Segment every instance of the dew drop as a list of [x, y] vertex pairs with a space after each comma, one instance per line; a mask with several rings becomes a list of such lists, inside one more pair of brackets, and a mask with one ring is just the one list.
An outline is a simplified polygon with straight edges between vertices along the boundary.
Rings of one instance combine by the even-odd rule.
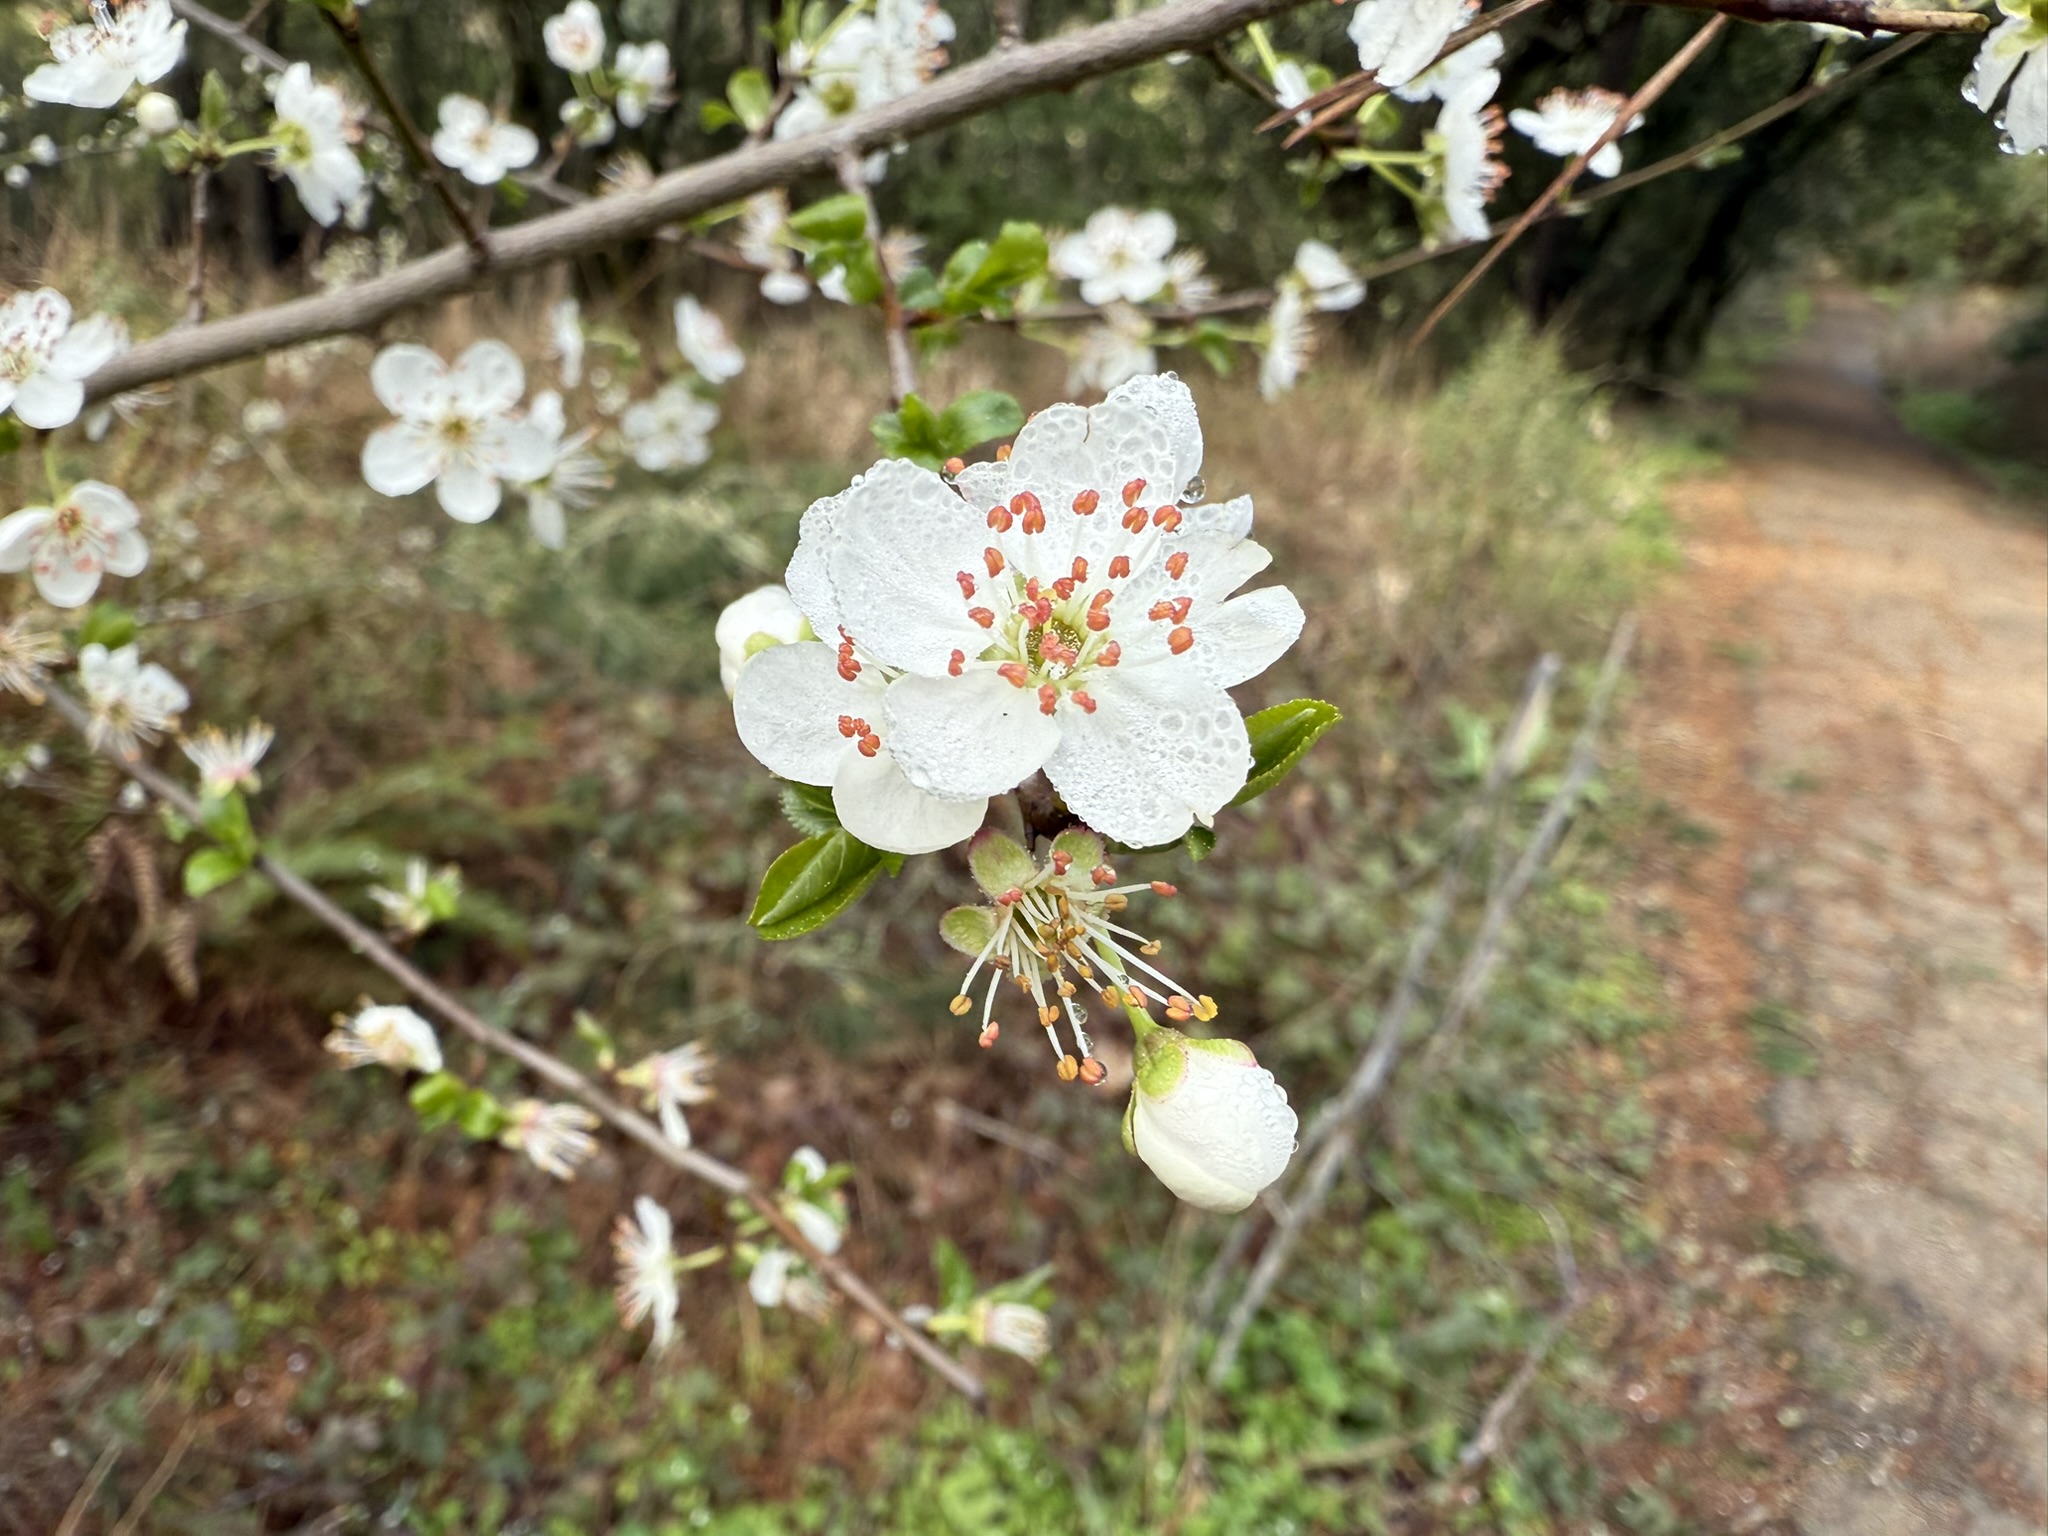
[[1180, 504], [1187, 505], [1199, 502], [1206, 494], [1206, 482], [1202, 476], [1196, 475], [1189, 480], [1180, 491], [1178, 499]]

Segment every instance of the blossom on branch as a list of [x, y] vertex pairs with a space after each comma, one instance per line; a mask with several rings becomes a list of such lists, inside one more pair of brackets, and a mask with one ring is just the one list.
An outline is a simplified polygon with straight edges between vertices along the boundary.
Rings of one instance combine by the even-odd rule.
[[96, 3], [91, 21], [55, 30], [48, 41], [54, 61], [40, 66], [23, 81], [22, 92], [32, 101], [88, 108], [111, 108], [136, 84], [158, 81], [179, 63], [183, 52], [188, 23], [173, 16], [170, 0], [130, 0], [115, 10]]
[[647, 1107], [656, 1111], [664, 1137], [679, 1147], [689, 1147], [692, 1139], [682, 1108], [706, 1102], [715, 1096], [709, 1080], [716, 1058], [698, 1043], [689, 1042], [668, 1051], [656, 1053], [617, 1073], [620, 1084], [641, 1090]]
[[554, 390], [535, 395], [525, 421], [545, 449], [546, 473], [517, 486], [526, 499], [530, 531], [543, 548], [560, 551], [566, 544], [566, 511], [588, 508], [612, 482], [604, 461], [587, 448], [597, 433], [595, 427], [568, 433], [562, 398]]
[[1374, 72], [1378, 84], [1390, 90], [1405, 85], [1435, 62], [1447, 40], [1477, 7], [1477, 0], [1359, 0], [1348, 26], [1348, 35], [1357, 48], [1361, 70]]
[[67, 425], [76, 419], [84, 405], [84, 380], [130, 345], [127, 323], [113, 316], [97, 315], [74, 325], [72, 305], [56, 290], [46, 287], [16, 293], [0, 305], [0, 410], [11, 408], [24, 425], [47, 431]]
[[560, 380], [564, 388], [575, 388], [582, 380], [586, 343], [579, 302], [571, 295], [556, 302], [548, 311], [549, 337], [549, 353], [559, 364]]
[[602, 16], [593, 0], [570, 0], [564, 11], [547, 19], [542, 26], [543, 42], [548, 58], [559, 67], [572, 73], [587, 74], [601, 67], [607, 42]]
[[621, 414], [619, 425], [633, 460], [640, 468], [657, 472], [699, 466], [710, 458], [709, 433], [719, 421], [718, 406], [695, 395], [683, 380], [670, 380], [649, 399], [633, 403]]
[[1306, 290], [1311, 303], [1317, 311], [1334, 312], [1349, 310], [1363, 301], [1367, 286], [1337, 251], [1323, 242], [1311, 239], [1303, 242], [1297, 250], [1291, 274]]
[[1136, 1076], [1125, 1119], [1125, 1143], [1179, 1199], [1205, 1210], [1227, 1213], [1242, 1210], [1284, 1172], [1296, 1146], [1298, 1121], [1281, 1086], [1241, 1042], [1225, 1039], [1195, 1039], [1167, 1027], [1141, 1031], [1137, 1046]]
[[678, 345], [684, 357], [705, 381], [714, 385], [724, 384], [741, 373], [745, 366], [744, 354], [718, 316], [705, 308], [693, 297], [686, 295], [677, 300], [673, 316]]
[[12, 692], [39, 706], [44, 700], [44, 687], [49, 669], [65, 659], [66, 651], [62, 636], [32, 623], [26, 615], [19, 615], [0, 627], [0, 691]]
[[1424, 140], [1439, 156], [1432, 174], [1433, 203], [1426, 211], [1425, 223], [1431, 245], [1453, 238], [1466, 241], [1485, 241], [1492, 231], [1485, 209], [1509, 174], [1499, 157], [1504, 124], [1499, 108], [1490, 102], [1498, 77], [1490, 70], [1476, 73], [1444, 100], [1436, 121]]
[[451, 94], [440, 101], [439, 124], [430, 144], [436, 159], [476, 185], [493, 186], [510, 173], [531, 164], [540, 150], [537, 136], [521, 125], [498, 121], [483, 103], [465, 95]]
[[1418, 102], [1433, 98], [1443, 101], [1476, 77], [1487, 76], [1491, 82], [1484, 94], [1489, 100], [1498, 88], [1500, 77], [1497, 66], [1505, 51], [1505, 39], [1500, 31], [1487, 34], [1444, 58], [1404, 84], [1392, 89], [1392, 94], [1403, 101]]
[[1142, 312], [1131, 306], [1117, 302], [1102, 309], [1103, 321], [1084, 330], [1068, 372], [1067, 389], [1075, 393], [1091, 389], [1105, 394], [1132, 378], [1157, 371], [1157, 357], [1151, 345], [1152, 323]]
[[[956, 35], [953, 20], [940, 8], [923, 0], [878, 0], [873, 14], [857, 13], [834, 19], [815, 54], [800, 43], [784, 61], [784, 75], [802, 80], [774, 126], [773, 135], [778, 141], [819, 131], [859, 112], [894, 101], [915, 91], [944, 61], [944, 46]], [[863, 167], [869, 181], [879, 180], [886, 166], [886, 152], [870, 156]]]
[[400, 420], [376, 430], [365, 444], [360, 462], [370, 488], [391, 497], [412, 494], [433, 483], [441, 508], [459, 521], [474, 523], [491, 518], [502, 501], [501, 481], [531, 482], [548, 473], [552, 448], [545, 433], [514, 413], [526, 385], [519, 357], [502, 342], [484, 339], [471, 345], [451, 368], [429, 348], [403, 343], [387, 347], [374, 359], [369, 376], [378, 399]]
[[202, 795], [221, 796], [233, 791], [258, 792], [262, 783], [256, 767], [274, 741], [274, 730], [258, 719], [231, 735], [210, 724], [180, 744], [186, 756], [200, 770]]
[[1995, 122], [2002, 131], [2001, 147], [2014, 154], [2033, 154], [2048, 151], [2048, 0], [1998, 0], [2007, 18], [1986, 36], [1962, 91], [1965, 101], [1989, 114], [2010, 81], [2010, 91]]
[[131, 500], [115, 487], [96, 481], [83, 481], [72, 488], [60, 506], [21, 509], [0, 520], [0, 572], [30, 571], [38, 592], [56, 608], [75, 608], [87, 603], [98, 589], [103, 573], [132, 578], [149, 565], [149, 547], [138, 529], [139, 515]]
[[774, 646], [818, 639], [783, 585], [775, 583], [756, 588], [723, 608], [715, 626], [714, 639], [718, 649], [721, 682], [729, 696], [734, 692], [742, 666], [757, 654]]
[[1056, 274], [1079, 282], [1082, 301], [1091, 305], [1105, 305], [1118, 300], [1135, 304], [1152, 299], [1169, 281], [1167, 262], [1177, 237], [1173, 217], [1159, 209], [1136, 212], [1112, 206], [1095, 211], [1080, 231], [1063, 237], [1051, 248], [1050, 265]]
[[273, 131], [280, 142], [272, 162], [289, 177], [309, 215], [323, 225], [332, 225], [364, 190], [366, 176], [350, 142], [355, 135], [344, 98], [338, 88], [316, 81], [308, 64], [294, 62], [279, 79], [273, 101], [276, 119]]
[[141, 744], [154, 742], [162, 731], [170, 728], [191, 700], [186, 688], [160, 664], [142, 662], [134, 643], [111, 650], [95, 641], [80, 650], [78, 661], [79, 678], [90, 713], [88, 739], [95, 748], [125, 759], [134, 757]]
[[679, 1300], [676, 1259], [672, 1249], [673, 1223], [667, 1211], [649, 1197], [641, 1196], [634, 1201], [635, 1221], [620, 1215], [614, 1228], [613, 1251], [620, 1271], [614, 1297], [626, 1327], [635, 1329], [643, 1319], [652, 1319], [652, 1350], [659, 1355], [674, 1341]]
[[589, 1133], [601, 1123], [596, 1115], [578, 1104], [551, 1104], [535, 1099], [524, 1099], [509, 1107], [510, 1123], [499, 1138], [502, 1145], [524, 1152], [537, 1168], [565, 1182], [573, 1177], [577, 1168], [596, 1151], [596, 1142]]
[[338, 1057], [346, 1070], [374, 1064], [397, 1070], [430, 1074], [442, 1071], [443, 1058], [433, 1026], [412, 1009], [402, 1005], [366, 1005], [354, 1017], [336, 1016], [336, 1027], [324, 1040], [325, 1048]]
[[[1559, 87], [1541, 98], [1535, 109], [1517, 108], [1508, 114], [1509, 123], [1545, 153], [1564, 159], [1588, 151], [1611, 126], [1627, 99], [1615, 91], [1593, 88], [1575, 91]], [[1586, 163], [1589, 173], [1609, 179], [1621, 171], [1624, 156], [1618, 141], [1606, 144]], [[1639, 113], [1622, 131], [1631, 133], [1645, 121]]]
[[644, 124], [651, 112], [671, 105], [673, 76], [669, 50], [664, 43], [654, 42], [646, 44], [621, 43], [615, 55], [614, 72], [617, 81], [615, 103], [618, 120], [628, 128], [636, 128]]
[[1300, 284], [1282, 282], [1267, 316], [1265, 339], [1260, 358], [1259, 387], [1262, 399], [1271, 401], [1294, 387], [1314, 350], [1316, 338]]

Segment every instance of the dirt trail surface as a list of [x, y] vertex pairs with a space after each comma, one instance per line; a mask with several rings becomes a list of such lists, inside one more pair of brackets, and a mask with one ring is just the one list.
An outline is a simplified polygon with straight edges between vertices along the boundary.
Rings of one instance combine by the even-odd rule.
[[1875, 389], [1881, 311], [1836, 297], [1760, 392], [1732, 474], [1693, 488], [1685, 502], [1687, 570], [1652, 621], [1636, 742], [1648, 792], [1664, 800], [1680, 832], [1639, 893], [1683, 1028], [1650, 1088], [1665, 1139], [1651, 1204], [1672, 1249], [1617, 1344], [1637, 1371], [1626, 1408], [1642, 1423], [1687, 1424], [1642, 1466], [1684, 1458], [1705, 1529], [1835, 1536], [2030, 1536], [2048, 1522], [2048, 679], [2048, 538], [1902, 438]]

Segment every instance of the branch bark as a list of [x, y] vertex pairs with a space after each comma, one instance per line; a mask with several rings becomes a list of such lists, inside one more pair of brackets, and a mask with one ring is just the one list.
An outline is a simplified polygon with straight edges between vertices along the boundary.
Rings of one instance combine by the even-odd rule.
[[290, 61], [257, 39], [241, 24], [217, 14], [195, 0], [169, 0], [174, 13], [259, 61], [269, 70], [280, 73], [289, 67]]
[[[485, 1047], [511, 1058], [542, 1081], [583, 1103], [622, 1134], [666, 1164], [749, 1204], [804, 1261], [978, 1409], [986, 1407], [986, 1391], [980, 1379], [938, 1348], [926, 1334], [907, 1323], [846, 1264], [814, 1247], [772, 1196], [742, 1170], [698, 1150], [673, 1145], [653, 1121], [623, 1105], [595, 1083], [546, 1050], [490, 1024], [415, 967], [380, 937], [298, 874], [267, 855], [259, 854], [253, 869], [446, 1022]], [[201, 824], [201, 805], [184, 788], [149, 764], [101, 752], [135, 782], [196, 827]], [[47, 688], [47, 704], [83, 735], [88, 733], [89, 715], [60, 685]]]
[[1871, 37], [1880, 32], [1911, 33], [1981, 34], [1989, 29], [1990, 17], [1967, 11], [1890, 8], [1858, 0], [1630, 0], [1637, 3], [1716, 12], [1737, 19], [1763, 24], [1788, 22], [1833, 25]]
[[839, 156], [836, 168], [843, 189], [861, 199], [865, 220], [865, 237], [874, 257], [880, 285], [879, 307], [884, 329], [884, 343], [891, 385], [892, 404], [900, 409], [906, 397], [916, 392], [917, 381], [905, 317], [895, 279], [889, 270], [883, 243], [883, 232], [874, 196], [862, 170], [860, 157], [849, 151]]
[[[668, 224], [832, 168], [841, 152], [866, 153], [936, 131], [1025, 96], [1057, 90], [1174, 52], [1195, 50], [1251, 22], [1306, 4], [1308, 0], [1175, 0], [1165, 5], [1034, 44], [1005, 49], [942, 75], [913, 94], [853, 116], [830, 131], [742, 149], [668, 174], [641, 191], [619, 194], [494, 232], [490, 240], [493, 273], [517, 273], [642, 237]], [[480, 282], [470, 252], [457, 245], [337, 293], [309, 296], [150, 340], [111, 361], [87, 382], [88, 398], [95, 399], [329, 336], [368, 330], [406, 309], [458, 293]]]

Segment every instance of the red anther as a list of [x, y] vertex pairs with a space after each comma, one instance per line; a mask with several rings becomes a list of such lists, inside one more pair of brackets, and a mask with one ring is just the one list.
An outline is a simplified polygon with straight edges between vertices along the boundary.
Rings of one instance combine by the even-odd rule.
[[1105, 864], [1093, 867], [1090, 872], [1091, 881], [1097, 887], [1106, 887], [1114, 884], [1116, 878], [1114, 869]]
[[1144, 479], [1138, 478], [1129, 482], [1123, 487], [1121, 495], [1123, 503], [1127, 508], [1134, 507], [1143, 494], [1147, 483]]
[[1116, 594], [1113, 589], [1105, 588], [1098, 590], [1091, 599], [1089, 605], [1091, 609], [1098, 609], [1107, 607], [1109, 603], [1113, 601]]
[[1166, 1018], [1173, 1023], [1186, 1022], [1192, 1018], [1192, 1013], [1190, 1009], [1178, 1005], [1177, 1001], [1170, 1001], [1166, 1010]]
[[1052, 715], [1055, 711], [1058, 701], [1058, 691], [1051, 683], [1041, 684], [1038, 691], [1040, 712], [1046, 715]]
[[1099, 493], [1092, 488], [1077, 494], [1073, 501], [1072, 509], [1075, 514], [1084, 516], [1091, 515], [1096, 511], [1100, 500]]
[[1132, 567], [1128, 556], [1120, 554], [1113, 557], [1108, 568], [1108, 577], [1113, 580], [1123, 579], [1130, 576]]
[[1057, 598], [1063, 602], [1071, 598], [1074, 592], [1076, 583], [1074, 577], [1063, 577], [1056, 580], [1053, 584], [1053, 590]]
[[1107, 1078], [1107, 1069], [1101, 1061], [1091, 1056], [1082, 1060], [1078, 1075], [1081, 1082], [1088, 1086], [1098, 1086]]
[[971, 599], [975, 596], [976, 584], [971, 574], [965, 571], [956, 572], [956, 580], [962, 591], [964, 598]]
[[1072, 854], [1062, 849], [1054, 849], [1050, 856], [1050, 862], [1056, 874], [1064, 875], [1071, 866], [1072, 862]]
[[1071, 576], [1075, 583], [1081, 583], [1086, 581], [1089, 569], [1087, 560], [1083, 557], [1076, 555], [1071, 570]]
[[987, 525], [1000, 531], [1008, 531], [1014, 520], [1008, 509], [998, 506], [990, 509], [987, 518]]
[[838, 661], [837, 670], [842, 679], [850, 682], [857, 680], [861, 670], [860, 664], [853, 658], [848, 650], [842, 650]]
[[956, 476], [962, 472], [966, 466], [964, 459], [954, 455], [948, 459], [943, 466], [945, 475]]
[[1170, 578], [1178, 580], [1183, 576], [1189, 563], [1189, 552], [1181, 549], [1169, 556], [1165, 563], [1165, 568]]
[[1028, 491], [1020, 491], [1011, 498], [1009, 508], [1021, 521], [1023, 531], [1028, 534], [1045, 531], [1046, 520], [1042, 504], [1035, 494]]
[[857, 748], [861, 755], [872, 758], [878, 754], [881, 744], [879, 736], [872, 731], [860, 738]]
[[1086, 616], [1086, 626], [1090, 631], [1099, 633], [1108, 629], [1112, 623], [1112, 617], [1106, 608], [1091, 607]]
[[1042, 599], [1020, 606], [1019, 612], [1025, 615], [1033, 627], [1042, 626], [1050, 622], [1052, 615], [1052, 605], [1049, 599]]
[[988, 573], [991, 578], [999, 576], [1005, 568], [1005, 562], [1004, 557], [1000, 551], [994, 547], [986, 547], [984, 553], [984, 560]]
[[1093, 714], [1098, 708], [1097, 702], [1085, 690], [1075, 690], [1071, 695], [1073, 702], [1086, 713]]
[[1031, 602], [1036, 602], [1042, 593], [1039, 581], [1035, 578], [1028, 578], [1025, 587], [1025, 598]]
[[1168, 532], [1177, 531], [1183, 520], [1182, 513], [1176, 508], [1169, 506], [1162, 506], [1154, 512], [1152, 520], [1154, 524]]
[[1162, 897], [1172, 897], [1178, 894], [1177, 887], [1169, 882], [1154, 879], [1150, 884], [1152, 891]]
[[980, 1032], [978, 1043], [982, 1049], [990, 1049], [995, 1045], [1000, 1033], [1000, 1026], [998, 1022], [992, 1021]]
[[1013, 661], [1004, 663], [997, 668], [999, 675], [1016, 687], [1022, 688], [1028, 685], [1028, 669], [1023, 663]]
[[1168, 638], [1169, 650], [1176, 655], [1184, 654], [1194, 643], [1194, 635], [1189, 627], [1182, 625], [1171, 631]]
[[849, 715], [843, 714], [838, 717], [837, 726], [840, 734], [849, 739], [858, 734], [858, 723]]
[[1121, 651], [1120, 642], [1111, 641], [1106, 644], [1096, 660], [1098, 665], [1105, 667], [1115, 667], [1120, 660]]
[[965, 653], [959, 649], [954, 649], [951, 653], [948, 666], [949, 675], [956, 678], [964, 674]]
[[996, 462], [1006, 462], [1011, 458], [1012, 448], [1011, 444], [1005, 444], [996, 449]]
[[1167, 620], [1172, 616], [1172, 605], [1169, 601], [1162, 599], [1154, 603], [1148, 611], [1148, 619], [1155, 622]]
[[992, 611], [983, 607], [976, 607], [968, 610], [968, 617], [979, 626], [985, 629], [991, 629], [995, 621], [995, 617]]
[[1148, 515], [1142, 507], [1134, 507], [1128, 511], [1121, 520], [1122, 526], [1128, 531], [1134, 534], [1142, 532], [1148, 524]]
[[1175, 623], [1185, 623], [1191, 610], [1192, 600], [1189, 596], [1183, 596], [1172, 599], [1170, 605], [1171, 617]]

